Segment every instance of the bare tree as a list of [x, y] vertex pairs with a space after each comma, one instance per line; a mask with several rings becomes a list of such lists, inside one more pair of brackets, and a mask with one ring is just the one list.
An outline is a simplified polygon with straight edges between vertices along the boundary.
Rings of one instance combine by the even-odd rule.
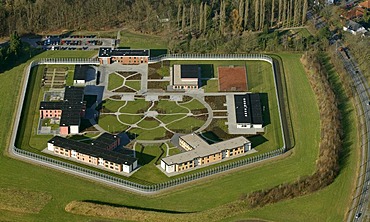
[[275, 0], [272, 0], [272, 1], [271, 5], [272, 3], [271, 10], [271, 19], [270, 26], [272, 27], [274, 22], [275, 16], [274, 12], [275, 10]]
[[303, 0], [304, 2], [303, 6], [302, 19], [302, 25], [306, 22], [306, 18], [308, 7], [308, 0]]

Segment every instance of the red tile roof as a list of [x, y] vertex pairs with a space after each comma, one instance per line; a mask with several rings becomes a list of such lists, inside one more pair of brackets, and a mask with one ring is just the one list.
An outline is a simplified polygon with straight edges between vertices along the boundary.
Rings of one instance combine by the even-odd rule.
[[239, 66], [241, 67], [218, 67], [219, 92], [220, 91], [247, 91], [247, 84], [246, 69], [247, 68]]
[[370, 9], [370, 0], [366, 0], [368, 1], [361, 2], [359, 5], [364, 8]]

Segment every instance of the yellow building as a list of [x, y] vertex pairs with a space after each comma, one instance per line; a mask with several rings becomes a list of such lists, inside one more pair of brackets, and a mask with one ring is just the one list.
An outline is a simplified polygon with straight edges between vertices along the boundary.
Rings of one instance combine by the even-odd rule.
[[164, 171], [168, 173], [179, 172], [185, 170], [192, 169], [205, 164], [209, 164], [214, 162], [223, 160], [223, 159], [238, 155], [242, 155], [251, 149], [251, 142], [242, 136], [228, 140], [212, 144], [209, 144], [199, 136], [195, 134], [190, 134], [179, 137], [179, 145], [187, 151], [179, 154], [163, 158], [161, 161], [161, 167]]

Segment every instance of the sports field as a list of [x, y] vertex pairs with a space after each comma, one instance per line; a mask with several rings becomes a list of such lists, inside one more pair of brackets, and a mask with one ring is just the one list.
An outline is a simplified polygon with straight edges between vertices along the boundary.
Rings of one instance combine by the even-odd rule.
[[[38, 205], [38, 199], [32, 199], [33, 192], [41, 192], [51, 196], [43, 199], [44, 208], [37, 213], [32, 213], [5, 210], [5, 208], [0, 208], [0, 220], [10, 221], [89, 221], [97, 219], [87, 216], [82, 216], [65, 212], [64, 207], [73, 200], [91, 200], [124, 205], [162, 210], [171, 210], [179, 212], [197, 212], [214, 208], [237, 200], [241, 194], [295, 180], [314, 171], [316, 158], [318, 153], [319, 131], [318, 111], [315, 99], [299, 60], [300, 55], [283, 54], [282, 57], [285, 67], [289, 104], [291, 111], [295, 139], [296, 143], [292, 155], [286, 159], [270, 162], [257, 167], [250, 167], [246, 169], [208, 179], [202, 180], [181, 190], [175, 189], [156, 196], [142, 196], [115, 189], [93, 182], [53, 170], [12, 159], [2, 155], [0, 157], [0, 188], [7, 189], [27, 190], [30, 194], [25, 193], [34, 203], [27, 203], [27, 206]], [[239, 212], [232, 218], [216, 218], [223, 221], [239, 220], [249, 218], [259, 218], [277, 221], [342, 221], [350, 197], [351, 183], [354, 172], [356, 138], [354, 120], [354, 113], [351, 105], [348, 101], [342, 107], [348, 117], [347, 140], [348, 152], [341, 173], [335, 182], [327, 188], [314, 194], [268, 206], [257, 210], [243, 212]], [[0, 93], [8, 100], [0, 100], [0, 114], [2, 118], [0, 125], [0, 148], [5, 151], [10, 134], [9, 128], [15, 108], [24, 66], [24, 64], [0, 75]], [[55, 56], [59, 58], [58, 54], [51, 55], [47, 52], [40, 55], [46, 57]], [[6, 198], [0, 200], [0, 206], [7, 206]], [[16, 204], [21, 205], [21, 200]]]

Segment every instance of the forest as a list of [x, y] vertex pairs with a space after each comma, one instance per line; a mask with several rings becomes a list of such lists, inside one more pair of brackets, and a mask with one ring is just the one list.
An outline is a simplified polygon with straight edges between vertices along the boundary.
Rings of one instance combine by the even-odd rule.
[[15, 31], [21, 34], [67, 30], [96, 30], [127, 27], [139, 31], [147, 33], [157, 33], [164, 32], [172, 37], [181, 34], [185, 36], [189, 33], [195, 36], [206, 35], [240, 35], [245, 31], [261, 31], [265, 29], [300, 26], [306, 22], [306, 13], [310, 4], [309, 0], [177, 0], [175, 5], [172, 0], [106, 0], [102, 1], [96, 0], [61, 0], [57, 1], [49, 0], [0, 0], [0, 36], [8, 36]]

